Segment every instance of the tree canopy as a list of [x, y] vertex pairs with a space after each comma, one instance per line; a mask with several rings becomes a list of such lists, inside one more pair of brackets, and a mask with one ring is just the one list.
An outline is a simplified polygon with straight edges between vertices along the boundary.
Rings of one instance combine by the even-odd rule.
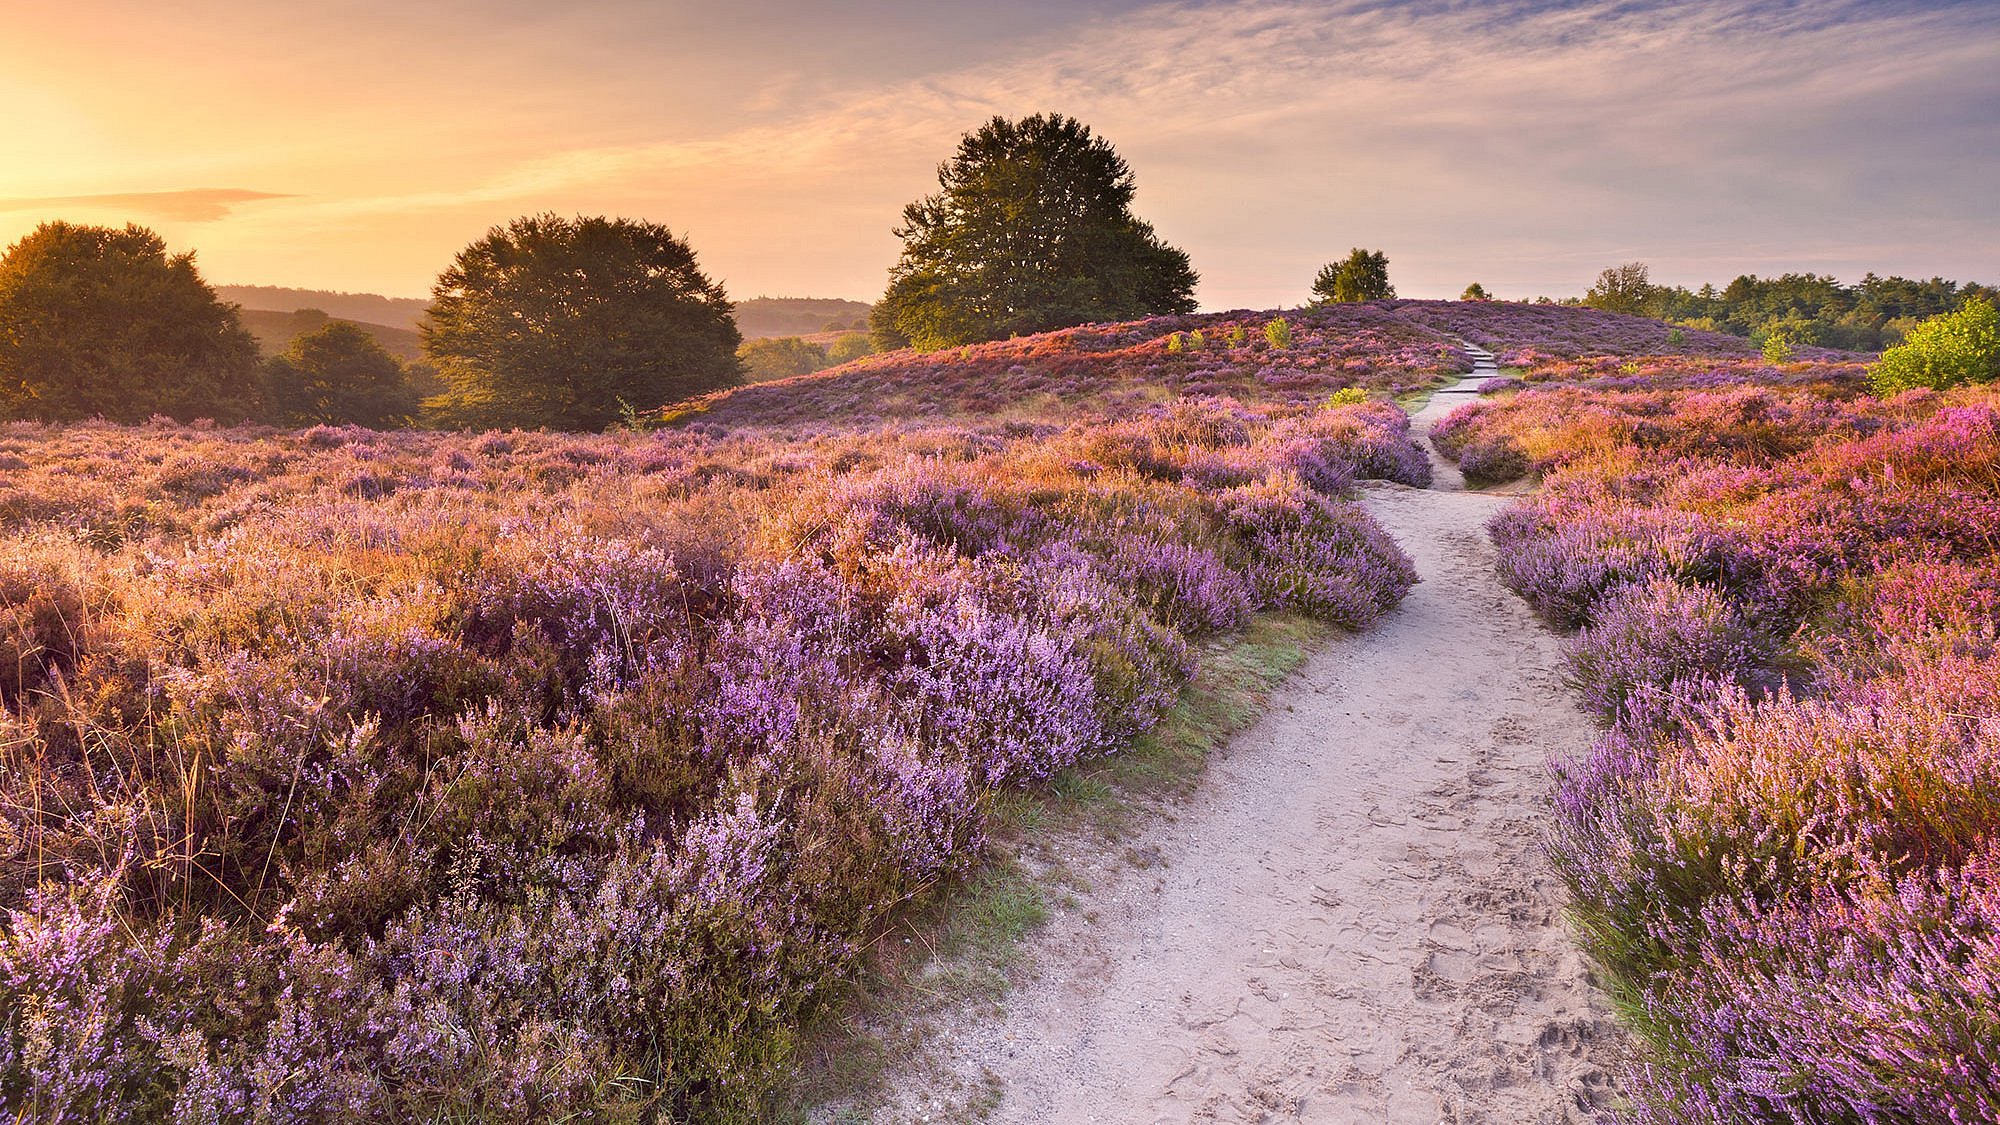
[[1394, 298], [1395, 291], [1388, 278], [1388, 263], [1385, 252], [1355, 247], [1344, 260], [1323, 266], [1315, 278], [1312, 288], [1316, 304], [1347, 303]]
[[366, 329], [345, 320], [328, 320], [319, 327], [294, 337], [285, 353], [271, 358], [266, 365], [266, 415], [275, 424], [298, 427], [320, 424], [353, 424], [379, 429], [409, 425], [419, 410], [418, 396], [403, 367]]
[[869, 335], [865, 332], [856, 331], [844, 334], [835, 339], [827, 348], [828, 363], [836, 365], [847, 363], [871, 354], [873, 350]]
[[742, 342], [723, 288], [703, 275], [689, 246], [664, 227], [635, 220], [541, 214], [497, 227], [462, 251], [433, 287], [433, 305], [421, 328], [425, 352], [450, 390], [434, 402], [440, 420], [454, 424], [602, 430], [632, 409], [643, 410], [742, 382], [736, 352]]
[[1475, 281], [1467, 286], [1461, 295], [1460, 301], [1484, 301], [1491, 300], [1490, 294], [1481, 283]]
[[1588, 290], [1583, 300], [1585, 305], [1606, 311], [1631, 315], [1648, 315], [1654, 301], [1655, 289], [1651, 283], [1647, 264], [1640, 262], [1628, 262], [1602, 270], [1597, 280]]
[[895, 233], [905, 244], [870, 322], [878, 348], [911, 344], [926, 349], [1034, 333], [1082, 323], [1193, 311], [1196, 276], [1185, 253], [1165, 243], [1130, 210], [1136, 188], [1130, 168], [1108, 143], [1077, 120], [1060, 115], [1036, 115], [1016, 122], [997, 117], [962, 139], [953, 158], [938, 169], [940, 192], [907, 205]]
[[233, 423], [257, 411], [260, 387], [258, 349], [232, 307], [219, 301], [197, 272], [192, 253], [169, 255], [160, 236], [136, 224], [120, 229], [51, 222], [20, 239], [0, 259], [0, 415], [67, 421], [96, 416], [119, 422], [139, 422], [159, 413], [186, 420], [202, 417]]

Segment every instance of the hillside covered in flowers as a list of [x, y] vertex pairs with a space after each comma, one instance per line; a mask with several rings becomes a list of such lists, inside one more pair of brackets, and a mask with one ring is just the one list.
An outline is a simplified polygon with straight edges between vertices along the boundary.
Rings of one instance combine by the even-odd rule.
[[1552, 622], [1567, 629], [1570, 677], [1607, 728], [1587, 757], [1560, 763], [1552, 852], [1574, 895], [1577, 929], [1644, 1044], [1627, 1122], [1651, 1123], [1988, 1121], [2000, 1118], [2000, 695], [2000, 397], [1985, 387], [1870, 396], [1861, 364], [1836, 361], [1727, 367], [1648, 360], [1635, 372], [1581, 372], [1464, 407], [1437, 429], [1436, 444], [1476, 481], [1538, 475], [1542, 489], [1493, 520], [1504, 579]]
[[1281, 410], [1197, 397], [1129, 419], [1012, 434], [946, 428], [787, 439], [752, 433], [485, 434], [12, 424], [0, 431], [0, 811], [0, 1105], [23, 1119], [325, 1122], [663, 1113], [680, 1120], [754, 1120], [802, 1019], [824, 1000], [886, 918], [974, 863], [992, 794], [1118, 748], [1168, 708], [1192, 668], [1192, 645], [1275, 609], [1361, 629], [1395, 604], [1416, 578], [1406, 557], [1346, 495], [1361, 476], [1423, 484], [1430, 472], [1399, 410], [1381, 404]]

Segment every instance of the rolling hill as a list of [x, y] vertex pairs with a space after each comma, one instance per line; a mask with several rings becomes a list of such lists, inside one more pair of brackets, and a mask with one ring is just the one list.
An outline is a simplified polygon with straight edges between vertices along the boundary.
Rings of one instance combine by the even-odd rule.
[[[1756, 350], [1741, 338], [1581, 307], [1490, 302], [1393, 300], [1282, 311], [1209, 313], [1102, 324], [927, 353], [902, 349], [814, 373], [720, 392], [670, 409], [668, 416], [729, 426], [787, 426], [860, 431], [889, 421], [920, 424], [1068, 420], [1094, 415], [1121, 415], [1182, 396], [1229, 396], [1247, 404], [1307, 405], [1347, 388], [1401, 394], [1425, 390], [1443, 376], [1470, 369], [1463, 343], [1493, 349], [1505, 364], [1530, 370], [1604, 356], [1615, 365], [1638, 356], [1675, 357], [1694, 363], [1705, 357], [1749, 358]], [[1289, 340], [1280, 347], [1268, 334], [1282, 317]], [[1837, 354], [1801, 348], [1799, 359], [1832, 358]]]
[[333, 317], [412, 331], [431, 303], [427, 299], [387, 297], [368, 293], [353, 293], [255, 285], [216, 285], [213, 289], [221, 300], [237, 304], [247, 311], [266, 311], [286, 313], [304, 309], [318, 309]]
[[411, 329], [330, 316], [315, 308], [302, 308], [295, 311], [277, 311], [245, 308], [238, 311], [243, 324], [256, 338], [261, 352], [267, 356], [283, 352], [294, 337], [334, 319], [345, 320], [364, 329], [386, 350], [405, 363], [422, 357], [419, 334]]

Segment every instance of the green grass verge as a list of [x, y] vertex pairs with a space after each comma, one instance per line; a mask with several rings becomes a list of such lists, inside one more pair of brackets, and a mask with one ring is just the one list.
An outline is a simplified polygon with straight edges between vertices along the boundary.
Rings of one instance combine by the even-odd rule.
[[[770, 1120], [803, 1123], [815, 1107], [824, 1107], [833, 1122], [866, 1122], [866, 1106], [878, 1099], [891, 1062], [923, 1049], [935, 1014], [981, 1004], [998, 1006], [1023, 939], [1047, 919], [1051, 895], [1075, 906], [1075, 884], [1066, 887], [1060, 870], [1037, 877], [1026, 858], [1048, 856], [1051, 839], [1079, 840], [1112, 849], [1145, 819], [1194, 788], [1209, 754], [1262, 714], [1268, 696], [1334, 628], [1296, 614], [1259, 615], [1242, 633], [1205, 645], [1195, 674], [1168, 715], [1123, 750], [1068, 770], [1037, 789], [996, 794], [989, 812], [989, 857], [968, 879], [943, 889], [882, 933], [847, 989], [803, 1034], [795, 1080], [773, 1100]], [[997, 1104], [997, 1089], [965, 1091], [972, 1121]]]

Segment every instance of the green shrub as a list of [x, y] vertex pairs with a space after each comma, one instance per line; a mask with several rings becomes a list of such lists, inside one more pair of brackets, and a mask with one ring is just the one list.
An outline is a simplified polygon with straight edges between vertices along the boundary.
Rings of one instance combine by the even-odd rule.
[[1284, 349], [1289, 347], [1292, 341], [1292, 333], [1288, 322], [1282, 317], [1278, 317], [1267, 323], [1265, 327], [1265, 335], [1271, 346], [1276, 349]]
[[1901, 345], [1888, 349], [1870, 372], [1871, 387], [1877, 395], [1887, 396], [1918, 388], [1942, 389], [1962, 384], [1990, 382], [2000, 375], [2000, 313], [1989, 300], [1971, 299], [1955, 312], [1933, 317], [1910, 329]]

